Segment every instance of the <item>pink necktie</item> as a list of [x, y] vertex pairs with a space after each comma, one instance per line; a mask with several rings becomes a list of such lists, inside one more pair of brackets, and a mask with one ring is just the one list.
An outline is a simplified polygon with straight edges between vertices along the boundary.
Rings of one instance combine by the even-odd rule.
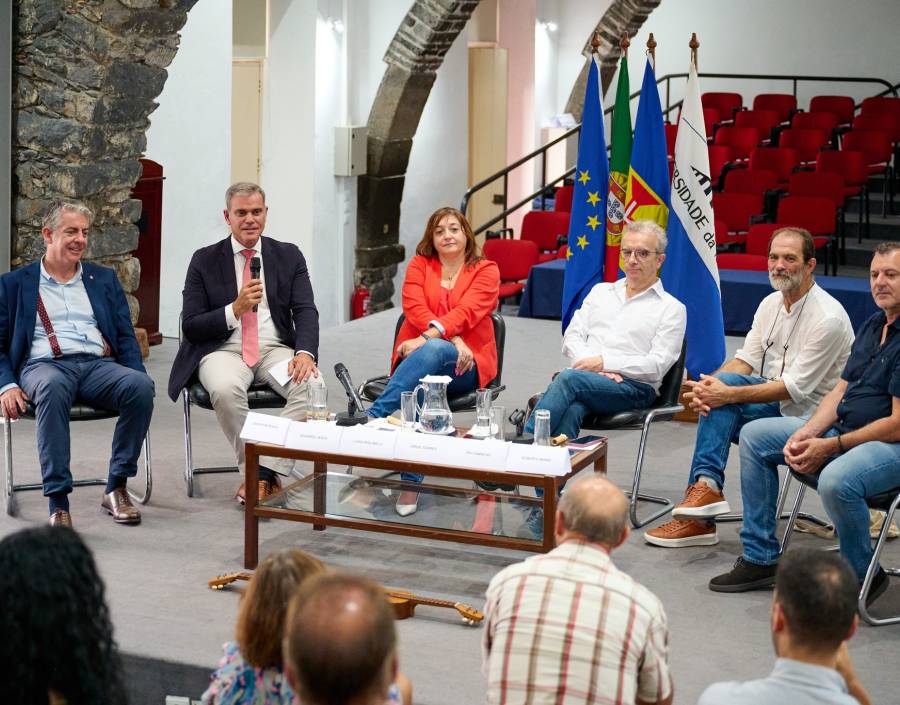
[[[241, 315], [242, 335], [242, 359], [248, 366], [252, 367], [256, 365], [259, 359], [258, 328], [257, 313], [251, 310]], [[250, 264], [251, 258], [257, 255], [256, 251], [252, 249], [245, 249], [240, 252], [245, 258], [245, 264], [242, 279], [242, 286], [246, 285], [251, 279]]]

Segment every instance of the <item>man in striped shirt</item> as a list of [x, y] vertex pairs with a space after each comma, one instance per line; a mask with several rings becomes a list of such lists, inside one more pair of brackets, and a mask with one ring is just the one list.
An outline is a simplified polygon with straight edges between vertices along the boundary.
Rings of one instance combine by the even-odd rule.
[[615, 567], [609, 554], [628, 538], [628, 503], [623, 493], [605, 478], [592, 476], [572, 484], [561, 497], [555, 527], [557, 549], [508, 567], [493, 578], [487, 590], [486, 621], [483, 644], [484, 670], [488, 680], [488, 703], [507, 705], [579, 705], [586, 702], [607, 705], [670, 705], [674, 693], [667, 661], [668, 636], [666, 615], [658, 597]]

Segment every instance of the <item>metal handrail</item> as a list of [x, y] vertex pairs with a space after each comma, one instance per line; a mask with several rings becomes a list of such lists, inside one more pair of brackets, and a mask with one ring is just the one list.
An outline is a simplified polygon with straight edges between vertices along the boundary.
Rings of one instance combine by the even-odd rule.
[[[574, 165], [566, 170], [563, 174], [547, 181], [546, 166], [547, 153], [550, 148], [580, 133], [581, 123], [558, 137], [467, 189], [461, 201], [460, 209], [465, 215], [473, 195], [499, 179], [503, 178], [503, 210], [486, 222], [474, 229], [474, 234], [478, 235], [502, 220], [505, 229], [508, 216], [537, 197], [546, 195], [547, 188], [565, 179], [575, 171]], [[722, 78], [740, 80], [785, 80], [792, 81], [792, 92], [796, 98], [798, 82], [876, 83], [886, 88], [876, 96], [892, 95], [897, 97], [900, 83], [892, 84], [882, 78], [769, 74], [702, 73], [698, 73], [699, 78]], [[510, 207], [507, 199], [509, 172], [536, 158], [541, 157], [541, 188]], [[666, 83], [666, 108], [662, 111], [667, 120], [671, 112], [681, 107], [683, 100], [671, 102], [671, 80], [676, 79], [687, 79], [689, 73], [676, 73], [666, 75], [657, 79], [656, 84]], [[640, 96], [640, 89], [629, 96], [629, 102]], [[614, 105], [604, 110], [604, 115], [612, 113]]]

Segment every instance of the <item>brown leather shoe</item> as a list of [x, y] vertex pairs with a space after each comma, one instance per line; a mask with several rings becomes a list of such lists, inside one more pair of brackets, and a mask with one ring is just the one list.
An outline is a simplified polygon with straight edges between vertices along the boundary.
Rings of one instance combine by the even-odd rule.
[[101, 507], [107, 511], [113, 518], [116, 523], [125, 524], [137, 524], [141, 522], [141, 515], [139, 510], [133, 505], [125, 487], [122, 486], [103, 496]]
[[[261, 480], [258, 483], [258, 502], [261, 503], [270, 497], [278, 493], [282, 487], [279, 478], [276, 476], [273, 482]], [[245, 505], [246, 501], [245, 486], [245, 482], [241, 484], [234, 497], [240, 505]]]
[[73, 528], [73, 525], [70, 512], [62, 509], [57, 509], [49, 516], [49, 525], [52, 526]]
[[718, 541], [716, 525], [711, 521], [705, 521], [676, 519], [644, 533], [645, 542], [659, 546], [676, 548], [680, 547], [715, 545]]
[[701, 480], [687, 487], [683, 501], [673, 509], [672, 514], [673, 518], [694, 519], [708, 519], [730, 512], [730, 507], [722, 492], [714, 489]]

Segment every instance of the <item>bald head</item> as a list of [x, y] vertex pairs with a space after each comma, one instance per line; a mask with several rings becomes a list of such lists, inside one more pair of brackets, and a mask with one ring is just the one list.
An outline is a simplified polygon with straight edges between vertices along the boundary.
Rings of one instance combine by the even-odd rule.
[[568, 486], [559, 501], [557, 521], [557, 532], [565, 538], [572, 535], [613, 548], [621, 543], [627, 535], [628, 501], [622, 491], [605, 478], [597, 475], [592, 475], [576, 481]]
[[389, 687], [394, 677], [396, 639], [393, 615], [382, 588], [374, 582], [362, 577], [338, 573], [325, 573], [304, 582], [291, 601], [284, 639], [284, 661], [288, 676], [303, 702], [312, 705], [343, 705], [348, 702], [381, 704], [386, 701]]

